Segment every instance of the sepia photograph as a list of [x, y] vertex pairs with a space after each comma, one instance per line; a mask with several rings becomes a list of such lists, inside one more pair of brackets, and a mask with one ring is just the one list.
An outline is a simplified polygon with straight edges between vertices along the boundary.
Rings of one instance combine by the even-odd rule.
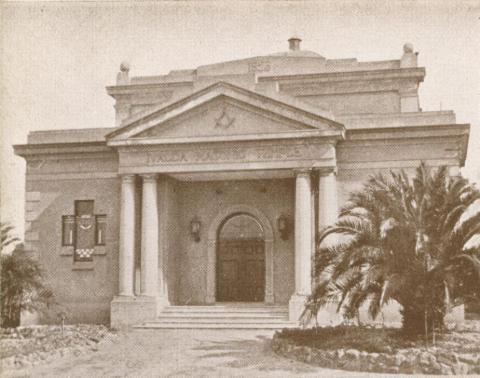
[[441, 375], [480, 377], [480, 0], [154, 1], [5, 1], [0, 2], [0, 236], [0, 377], [364, 377]]

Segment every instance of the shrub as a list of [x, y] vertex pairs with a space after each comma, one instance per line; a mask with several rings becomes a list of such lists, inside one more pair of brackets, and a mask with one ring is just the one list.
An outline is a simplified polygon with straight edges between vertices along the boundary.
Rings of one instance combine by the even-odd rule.
[[[402, 306], [402, 324], [404, 332], [413, 336], [432, 333], [434, 329], [442, 330], [447, 306], [460, 304], [480, 292], [480, 247], [470, 242], [480, 231], [480, 211], [471, 205], [480, 202], [480, 192], [463, 177], [449, 177], [447, 167], [441, 167], [432, 171], [423, 164], [417, 169], [412, 181], [404, 172], [391, 172], [389, 176], [377, 175], [370, 178], [359, 191], [353, 193], [342, 210], [336, 224], [326, 229], [321, 236], [315, 259], [315, 283], [313, 291], [307, 302], [303, 317], [306, 321], [317, 316], [319, 308], [330, 302], [336, 302], [346, 318], [356, 317], [362, 304], [369, 303], [369, 313], [375, 319], [383, 306], [394, 299]], [[322, 247], [322, 241], [331, 234], [338, 234], [337, 243]]]
[[38, 262], [26, 254], [21, 243], [16, 245], [12, 253], [6, 253], [4, 247], [17, 241], [17, 239], [10, 236], [11, 226], [1, 225], [2, 241], [2, 253], [0, 257], [1, 273], [1, 296], [0, 300], [1, 304], [1, 328], [17, 327], [20, 323], [20, 316], [22, 311], [41, 311], [53, 303], [53, 293], [45, 287], [43, 283], [41, 270]]
[[298, 345], [313, 347], [324, 350], [351, 349], [355, 349], [372, 353], [392, 353], [393, 350], [408, 347], [412, 345], [410, 341], [401, 337], [398, 329], [378, 329], [366, 327], [362, 327], [341, 325], [333, 327], [319, 327], [312, 329], [286, 329], [281, 331], [279, 337], [288, 339]]

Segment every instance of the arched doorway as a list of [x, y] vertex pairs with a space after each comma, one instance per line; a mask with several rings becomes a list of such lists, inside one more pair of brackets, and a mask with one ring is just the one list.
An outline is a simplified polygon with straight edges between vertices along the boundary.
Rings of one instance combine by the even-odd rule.
[[218, 233], [216, 271], [216, 301], [221, 302], [263, 302], [265, 298], [265, 236], [264, 231], [259, 221], [249, 214], [243, 213], [237, 213], [229, 217], [219, 226]]

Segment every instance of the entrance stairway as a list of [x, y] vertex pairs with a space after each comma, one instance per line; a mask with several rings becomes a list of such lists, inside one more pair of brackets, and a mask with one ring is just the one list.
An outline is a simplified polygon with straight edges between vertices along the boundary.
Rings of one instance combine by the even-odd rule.
[[181, 328], [200, 329], [273, 329], [292, 328], [299, 325], [295, 322], [288, 321], [288, 310], [287, 306], [256, 304], [232, 303], [234, 304], [220, 304], [209, 306], [169, 306], [165, 308], [155, 321], [146, 322], [134, 328], [152, 328], [175, 329]]

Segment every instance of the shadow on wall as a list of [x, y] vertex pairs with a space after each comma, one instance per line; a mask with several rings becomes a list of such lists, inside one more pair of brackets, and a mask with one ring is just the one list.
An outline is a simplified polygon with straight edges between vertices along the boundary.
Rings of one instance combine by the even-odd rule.
[[465, 319], [470, 320], [480, 320], [480, 300], [470, 300], [472, 301], [468, 301], [465, 305]]
[[[387, 305], [385, 305], [376, 319], [372, 320], [368, 313], [368, 303], [364, 304], [360, 309], [359, 319], [362, 324], [383, 325], [389, 327], [400, 327], [402, 319], [400, 312], [401, 308], [400, 303], [392, 301]], [[320, 326], [333, 326], [338, 325], [344, 322], [342, 315], [337, 312], [337, 304], [332, 303], [322, 307], [318, 313], [317, 321]], [[445, 317], [445, 324], [462, 324], [464, 320], [464, 305], [454, 307]]]

